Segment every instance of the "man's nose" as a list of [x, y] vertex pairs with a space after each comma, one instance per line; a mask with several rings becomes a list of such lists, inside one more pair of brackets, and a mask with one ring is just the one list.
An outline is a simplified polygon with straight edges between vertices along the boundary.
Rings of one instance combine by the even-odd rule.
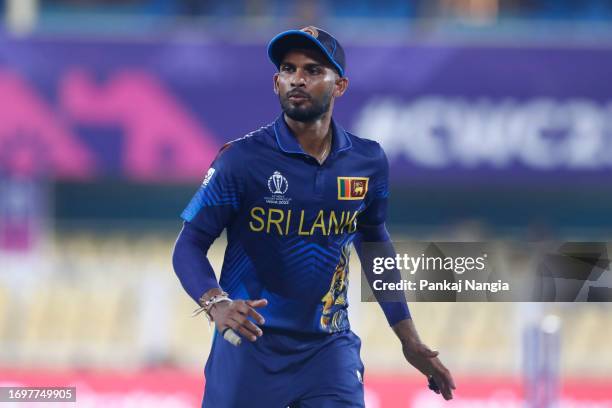
[[299, 69], [297, 69], [292, 77], [291, 84], [292, 86], [297, 87], [305, 86], [306, 82], [306, 79], [303, 71]]

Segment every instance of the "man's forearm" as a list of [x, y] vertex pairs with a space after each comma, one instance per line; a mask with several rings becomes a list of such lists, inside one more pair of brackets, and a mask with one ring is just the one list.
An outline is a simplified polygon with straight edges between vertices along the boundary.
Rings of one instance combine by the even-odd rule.
[[[382, 293], [373, 289], [373, 282], [376, 278], [371, 270], [364, 266], [371, 265], [374, 257], [395, 257], [396, 253], [384, 224], [376, 226], [360, 226], [357, 234], [353, 242], [356, 250], [359, 257], [368, 283], [385, 315], [390, 326], [394, 326], [403, 321], [410, 318], [410, 313], [403, 292], [399, 293], [395, 292], [391, 294]], [[402, 278], [398, 270], [386, 272], [386, 279], [393, 281], [398, 281]]]
[[179, 236], [176, 243], [173, 255], [173, 264], [175, 272], [186, 292], [199, 304], [202, 296], [213, 296], [217, 290], [221, 292], [212, 266], [207, 258], [206, 254], [210, 246], [215, 238], [202, 232], [186, 222]]
[[391, 327], [403, 345], [409, 345], [422, 342], [421, 341], [413, 321], [411, 318], [409, 318], [402, 320]]

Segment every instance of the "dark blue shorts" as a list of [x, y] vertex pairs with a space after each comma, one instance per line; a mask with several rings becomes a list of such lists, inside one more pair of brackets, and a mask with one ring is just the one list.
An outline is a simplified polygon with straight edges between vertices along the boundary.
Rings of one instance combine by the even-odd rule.
[[360, 357], [361, 340], [352, 331], [323, 335], [302, 335], [263, 328], [265, 334], [254, 343], [244, 340], [239, 347], [235, 347], [218, 335], [214, 336], [211, 352], [205, 367], [206, 384], [202, 407], [209, 408], [364, 408], [363, 380], [364, 367]]

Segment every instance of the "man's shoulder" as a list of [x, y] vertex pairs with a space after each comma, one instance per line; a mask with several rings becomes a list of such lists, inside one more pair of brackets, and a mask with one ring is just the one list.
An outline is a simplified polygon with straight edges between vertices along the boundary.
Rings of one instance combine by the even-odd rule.
[[353, 147], [357, 152], [362, 153], [368, 156], [373, 157], [384, 157], [385, 153], [381, 145], [377, 141], [370, 139], [358, 136], [350, 132], [346, 131], [346, 133]]
[[219, 152], [218, 157], [223, 156], [225, 160], [231, 161], [238, 160], [243, 160], [247, 157], [252, 156], [254, 150], [264, 148], [270, 144], [272, 124], [268, 124], [257, 129], [239, 138], [229, 141], [223, 145]]

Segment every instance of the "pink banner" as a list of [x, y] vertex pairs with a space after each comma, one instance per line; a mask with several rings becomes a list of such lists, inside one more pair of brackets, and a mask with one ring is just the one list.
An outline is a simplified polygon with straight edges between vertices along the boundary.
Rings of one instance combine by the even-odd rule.
[[[132, 372], [126, 371], [107, 371], [99, 372], [77, 371], [0, 370], [0, 386], [75, 386], [77, 390], [77, 406], [95, 407], [122, 406], [154, 406], [158, 408], [172, 407], [174, 408], [199, 406], [203, 389], [203, 377], [197, 373], [167, 369], [152, 369]], [[447, 402], [427, 389], [424, 379], [405, 375], [380, 375], [366, 372], [366, 407], [371, 408], [435, 408], [439, 407], [486, 408], [523, 408], [521, 378], [509, 377], [460, 377], [456, 379], [458, 387], [453, 401]], [[612, 379], [595, 380], [568, 379], [563, 384], [560, 408], [612, 408]]]
[[[222, 143], [163, 85], [159, 78], [143, 70], [117, 70], [107, 82], [101, 84], [94, 81], [92, 72], [82, 69], [66, 69], [57, 87], [59, 105], [49, 104], [30, 82], [16, 72], [0, 68], [0, 95], [5, 95], [0, 100], [0, 170], [20, 175], [50, 178], [87, 180], [110, 172], [105, 162], [117, 160], [122, 175], [130, 179], [144, 182], [157, 181], [198, 180], [213, 159]], [[83, 141], [87, 136], [76, 131], [80, 127], [95, 129], [115, 128], [121, 130], [121, 149], [101, 148], [97, 150]], [[97, 145], [104, 146], [111, 142], [97, 140]]]

